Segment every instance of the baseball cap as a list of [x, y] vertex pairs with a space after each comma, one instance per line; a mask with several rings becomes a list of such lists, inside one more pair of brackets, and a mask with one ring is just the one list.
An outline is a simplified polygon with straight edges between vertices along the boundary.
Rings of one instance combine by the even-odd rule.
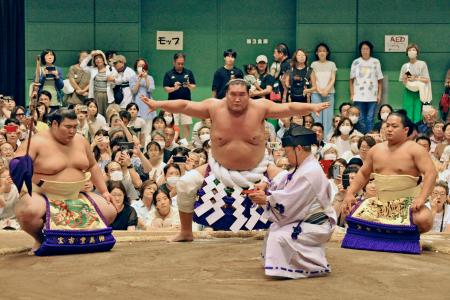
[[267, 56], [263, 55], [259, 55], [258, 57], [257, 55], [256, 62], [256, 63], [263, 62], [268, 63], [268, 59]]

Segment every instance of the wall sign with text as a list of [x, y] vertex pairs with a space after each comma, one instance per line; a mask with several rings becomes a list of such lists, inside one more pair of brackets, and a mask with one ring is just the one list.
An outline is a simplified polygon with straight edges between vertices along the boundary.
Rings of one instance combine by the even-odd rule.
[[181, 31], [157, 31], [156, 38], [156, 49], [159, 50], [183, 50], [183, 32]]
[[408, 35], [385, 35], [385, 52], [405, 52], [408, 45]]

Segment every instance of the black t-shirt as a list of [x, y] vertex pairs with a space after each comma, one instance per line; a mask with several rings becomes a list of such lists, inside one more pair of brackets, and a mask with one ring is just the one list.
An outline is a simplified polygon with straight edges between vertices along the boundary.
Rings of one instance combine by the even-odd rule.
[[117, 215], [114, 221], [110, 226], [114, 230], [127, 230], [128, 226], [137, 226], [138, 220], [137, 214], [134, 208], [129, 205], [125, 203], [124, 206], [123, 210], [119, 213]]
[[[195, 79], [193, 73], [189, 70], [184, 67], [181, 73], [177, 72], [174, 68], [167, 72], [164, 77], [163, 84], [164, 87], [174, 87], [176, 82], [180, 82], [181, 84], [189, 82], [191, 84], [196, 84]], [[168, 94], [168, 100], [178, 99], [191, 100], [191, 93], [189, 88], [184, 86], [173, 92]]]
[[304, 89], [309, 85], [310, 85], [310, 75], [311, 73], [310, 68], [306, 67], [302, 69], [298, 69], [296, 68], [292, 69], [288, 72], [290, 80], [290, 92], [291, 100], [294, 102], [305, 102], [306, 98], [303, 94]]
[[[267, 73], [263, 74], [260, 74], [259, 77], [260, 82], [260, 86], [262, 89], [266, 89], [268, 85], [273, 87], [275, 80], [275, 78], [271, 75]], [[269, 99], [270, 94], [268, 94], [264, 96], [265, 98]], [[253, 97], [256, 98], [262, 98], [260, 97]]]
[[278, 90], [280, 94], [283, 95], [284, 89], [282, 84], [280, 78], [281, 77], [290, 70], [291, 66], [291, 63], [289, 59], [288, 58], [284, 58], [286, 59], [282, 61], [280, 65], [280, 72], [277, 78], [275, 78], [275, 82], [277, 83], [277, 86], [274, 90], [277, 94]]
[[244, 76], [243, 77], [243, 72], [239, 69], [235, 67], [232, 68], [234, 69], [229, 70], [224, 67], [220, 67], [215, 73], [213, 79], [212, 90], [217, 92], [216, 98], [221, 99], [226, 96], [225, 95], [225, 87], [228, 82], [232, 79], [241, 78], [241, 80]]

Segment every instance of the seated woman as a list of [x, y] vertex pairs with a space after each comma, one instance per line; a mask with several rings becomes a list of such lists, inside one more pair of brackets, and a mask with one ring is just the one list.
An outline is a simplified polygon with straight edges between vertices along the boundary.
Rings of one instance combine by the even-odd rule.
[[[178, 164], [170, 163], [165, 166], [163, 172], [165, 177], [160, 179], [165, 183], [161, 183], [160, 187], [166, 190], [167, 190], [170, 195], [171, 198], [175, 198], [177, 194], [176, 187], [176, 185], [179, 179], [182, 174], [182, 170]], [[176, 206], [176, 201], [174, 201], [174, 206]], [[177, 199], [172, 199], [175, 200]]]
[[197, 148], [201, 148], [204, 142], [210, 140], [210, 128], [206, 126], [202, 126], [197, 132], [198, 135], [197, 138], [193, 139], [193, 146]]
[[178, 229], [180, 223], [178, 211], [176, 208], [171, 205], [172, 203], [171, 197], [168, 191], [164, 188], [160, 187], [153, 195], [153, 203], [156, 207], [156, 209], [153, 213], [151, 219], [152, 219], [151, 223], [149, 227], [150, 230], [155, 229]]
[[0, 169], [0, 230], [17, 230], [21, 228], [15, 217], [14, 210], [14, 206], [19, 198], [19, 194], [16, 187], [13, 183], [11, 178], [9, 172], [8, 164], [4, 158], [0, 157], [1, 163], [2, 165]]
[[151, 180], [146, 180], [142, 185], [140, 192], [140, 200], [134, 202], [131, 206], [136, 210], [138, 217], [138, 229], [147, 230], [147, 227], [150, 225], [151, 221], [152, 214], [155, 208], [153, 205], [153, 195], [158, 188], [155, 182]]
[[94, 154], [94, 156], [101, 170], [104, 170], [105, 166], [111, 161], [111, 156], [112, 152], [110, 146], [110, 141], [108, 133], [106, 130], [100, 129], [95, 134], [92, 140], [91, 147], [92, 150]]
[[178, 138], [180, 134], [180, 130], [179, 126], [175, 125], [175, 121], [174, 116], [172, 113], [161, 110], [158, 116], [163, 118], [165, 120], [166, 126], [167, 127], [173, 128], [175, 133], [174, 140], [178, 140]]
[[136, 212], [134, 208], [130, 206], [128, 197], [126, 196], [126, 192], [124, 187], [121, 182], [117, 181], [107, 181], [107, 187], [109, 192], [112, 196], [116, 207], [118, 212], [117, 216], [111, 225], [113, 230], [120, 230], [135, 231], [136, 227], [138, 223], [138, 217]]
[[147, 145], [146, 150], [145, 157], [148, 159], [151, 165], [151, 169], [149, 173], [148, 172], [149, 178], [149, 179], [156, 182], [163, 174], [163, 170], [166, 165], [163, 161], [163, 150], [158, 142], [154, 141], [152, 141]]

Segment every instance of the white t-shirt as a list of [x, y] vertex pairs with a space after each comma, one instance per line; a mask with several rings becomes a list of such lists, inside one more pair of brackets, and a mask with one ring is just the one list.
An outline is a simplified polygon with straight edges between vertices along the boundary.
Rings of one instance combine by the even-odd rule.
[[[442, 231], [445, 231], [447, 226], [450, 222], [450, 205], [445, 204], [445, 215], [443, 210], [442, 212], [436, 214], [433, 221], [433, 226], [430, 232], [441, 232], [441, 224], [442, 226]], [[429, 208], [431, 208], [429, 202], [425, 205]]]
[[360, 102], [374, 102], [377, 100], [378, 90], [378, 80], [383, 79], [383, 75], [381, 69], [381, 65], [378, 59], [371, 57], [367, 60], [365, 60], [360, 57], [360, 58], [354, 60], [351, 66], [350, 79], [354, 79], [353, 84], [354, 92], [354, 96], [353, 100]]
[[[311, 68], [312, 68], [316, 78], [317, 87], [321, 89], [325, 88], [328, 84], [332, 76], [332, 74], [336, 72], [337, 70], [335, 63], [331, 61], [327, 61], [323, 63], [319, 61], [315, 61], [311, 64]], [[334, 85], [333, 85], [329, 93], [335, 93]]]
[[402, 81], [403, 75], [408, 71], [412, 74], [410, 75], [424, 77], [429, 79], [430, 78], [427, 65], [424, 61], [418, 60], [413, 64], [409, 62], [404, 64], [403, 65], [401, 69], [399, 77], [399, 81]]

